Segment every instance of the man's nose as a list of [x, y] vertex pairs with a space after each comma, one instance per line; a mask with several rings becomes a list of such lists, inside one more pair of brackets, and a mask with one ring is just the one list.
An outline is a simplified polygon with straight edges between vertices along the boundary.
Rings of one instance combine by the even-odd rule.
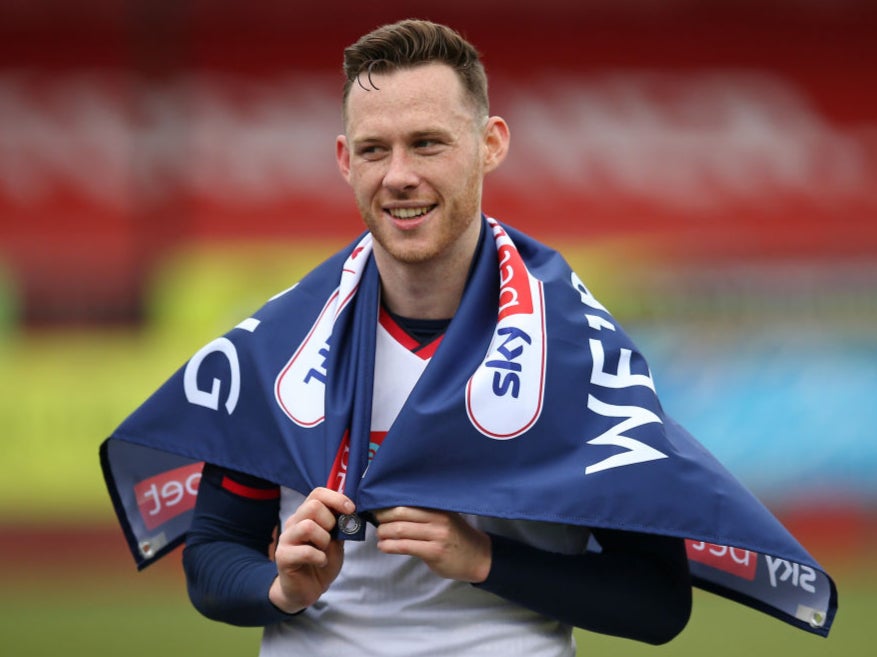
[[396, 149], [391, 153], [383, 182], [385, 187], [395, 190], [404, 190], [416, 187], [419, 181], [419, 177], [417, 173], [413, 162], [409, 154], [401, 149]]

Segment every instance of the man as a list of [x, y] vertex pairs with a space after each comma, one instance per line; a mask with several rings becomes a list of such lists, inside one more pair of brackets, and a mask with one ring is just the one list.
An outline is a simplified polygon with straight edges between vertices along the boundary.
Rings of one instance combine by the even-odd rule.
[[690, 617], [692, 583], [826, 636], [837, 606], [834, 583], [771, 514], [661, 408], [647, 364], [623, 331], [555, 251], [481, 213], [482, 179], [501, 164], [509, 148], [510, 130], [502, 118], [489, 116], [486, 75], [474, 48], [449, 28], [422, 20], [379, 27], [345, 51], [344, 134], [336, 139], [337, 162], [369, 230], [227, 333], [204, 347], [101, 445], [101, 459], [110, 494], [139, 566], [146, 566], [185, 540], [184, 565], [192, 603], [209, 618], [240, 625], [265, 626], [261, 655], [511, 655], [574, 656], [573, 627], [659, 644], [676, 637]]
[[[332, 536], [338, 516], [355, 513], [354, 503], [340, 491], [320, 486], [306, 496], [242, 474], [207, 466], [201, 483], [196, 513], [184, 555], [191, 596], [196, 606], [208, 616], [232, 623], [266, 625], [262, 655], [417, 654], [574, 655], [571, 625], [659, 644], [673, 638], [687, 622], [692, 599], [683, 540], [615, 531], [594, 531], [603, 553], [585, 553], [589, 534], [587, 528], [482, 518], [423, 508], [399, 507], [376, 510], [364, 542], [344, 543]], [[420, 370], [458, 308], [480, 239], [488, 239], [481, 211], [482, 179], [502, 163], [509, 147], [509, 129], [503, 119], [488, 115], [487, 80], [475, 49], [449, 28], [427, 22], [405, 21], [368, 34], [345, 52], [344, 135], [337, 137], [336, 158], [373, 240], [373, 258], [380, 274], [381, 330], [400, 337], [386, 350], [405, 350]], [[382, 371], [384, 341], [378, 339], [374, 397], [395, 408], [401, 407], [417, 377], [398, 387], [398, 371]], [[284, 520], [272, 564], [267, 554], [279, 507]], [[376, 427], [379, 410], [374, 410], [371, 430], [387, 430], [394, 417]]]

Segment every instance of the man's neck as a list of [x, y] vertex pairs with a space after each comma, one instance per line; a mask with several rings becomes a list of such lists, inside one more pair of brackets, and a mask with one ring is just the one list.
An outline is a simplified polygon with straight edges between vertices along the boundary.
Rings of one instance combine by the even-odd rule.
[[466, 253], [456, 254], [449, 259], [411, 264], [397, 261], [375, 246], [375, 256], [381, 278], [382, 302], [392, 313], [410, 318], [425, 319], [448, 319], [454, 316], [461, 300], [480, 241], [484, 237], [479, 233], [479, 237]]
[[405, 317], [423, 319], [447, 319], [454, 315], [460, 302], [468, 274], [468, 267], [435, 267], [427, 265], [410, 265], [400, 266], [395, 262], [381, 268], [382, 292], [382, 301], [393, 313]]

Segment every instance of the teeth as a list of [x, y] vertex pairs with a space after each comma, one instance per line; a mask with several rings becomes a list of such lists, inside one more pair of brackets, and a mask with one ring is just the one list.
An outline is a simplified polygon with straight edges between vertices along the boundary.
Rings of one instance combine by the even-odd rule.
[[389, 212], [393, 217], [401, 219], [409, 219], [424, 215], [430, 211], [431, 207], [423, 207], [419, 208], [394, 208], [389, 210]]

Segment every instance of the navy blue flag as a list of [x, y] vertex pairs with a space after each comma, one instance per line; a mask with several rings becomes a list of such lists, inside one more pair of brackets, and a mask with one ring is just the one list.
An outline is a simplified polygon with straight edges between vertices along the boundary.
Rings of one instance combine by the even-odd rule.
[[838, 606], [834, 582], [779, 521], [682, 427], [663, 412], [647, 362], [607, 310], [595, 298], [559, 254], [509, 227], [485, 218], [484, 233], [461, 304], [432, 359], [373, 458], [369, 455], [375, 338], [379, 306], [379, 280], [367, 233], [223, 336], [204, 346], [101, 445], [101, 461], [108, 488], [138, 567], [144, 567], [183, 542], [189, 524], [203, 461], [240, 471], [307, 493], [324, 485], [346, 492], [362, 513], [397, 505], [418, 506], [484, 516], [545, 521], [652, 533], [685, 538], [694, 584], [826, 637]]

